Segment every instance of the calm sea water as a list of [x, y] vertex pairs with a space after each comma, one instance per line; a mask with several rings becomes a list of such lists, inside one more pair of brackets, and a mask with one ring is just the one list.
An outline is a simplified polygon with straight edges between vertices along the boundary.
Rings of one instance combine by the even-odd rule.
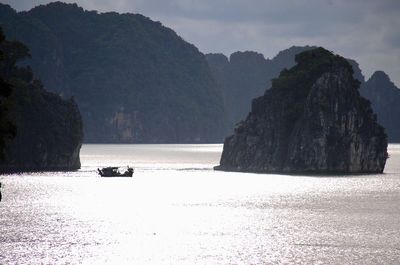
[[[214, 172], [211, 167], [218, 164], [223, 145], [84, 145], [81, 152], [82, 169], [76, 172], [62, 173], [36, 173], [0, 176], [3, 187], [3, 200], [0, 204], [0, 264], [231, 264], [400, 264], [400, 145], [389, 145], [390, 156], [384, 175], [371, 175], [320, 177]], [[99, 178], [95, 168], [112, 165], [125, 166], [129, 164], [136, 168], [133, 178]]]

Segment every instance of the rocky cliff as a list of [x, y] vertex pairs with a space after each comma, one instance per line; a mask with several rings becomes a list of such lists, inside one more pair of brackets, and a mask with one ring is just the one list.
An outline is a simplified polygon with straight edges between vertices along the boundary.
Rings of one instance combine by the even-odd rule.
[[81, 165], [79, 155], [83, 137], [82, 122], [80, 114], [77, 106], [73, 99], [67, 100], [63, 100], [59, 96], [44, 90], [39, 82], [34, 82], [30, 84], [22, 84], [14, 85], [14, 89], [11, 98], [13, 105], [10, 110], [11, 119], [16, 127], [16, 137], [6, 145], [5, 160], [0, 162], [0, 172], [18, 171], [69, 170], [79, 169]]
[[389, 142], [400, 142], [400, 89], [396, 87], [387, 74], [382, 71], [376, 71], [367, 82], [362, 85], [360, 91], [361, 95], [371, 101], [372, 108], [377, 115], [378, 122], [384, 127], [388, 135]]
[[216, 169], [232, 171], [261, 172], [296, 173], [362, 173], [383, 172], [387, 156], [387, 138], [383, 128], [377, 123], [368, 101], [361, 97], [358, 90], [360, 82], [353, 78], [353, 70], [347, 60], [322, 48], [318, 48], [295, 55], [297, 65], [289, 70], [283, 70], [277, 79], [273, 79], [271, 89], [266, 91], [264, 96], [254, 99], [252, 103], [252, 109], [247, 118], [236, 127], [233, 135], [226, 138], [220, 164]]
[[262, 95], [268, 83], [270, 78], [268, 74], [270, 71], [270, 66], [262, 54], [248, 51], [246, 52], [236, 52], [231, 55], [229, 59], [222, 54], [208, 54], [206, 55], [210, 68], [222, 91], [229, 121], [231, 126], [244, 118], [247, 113], [249, 112], [251, 99]]
[[5, 143], [4, 157], [0, 160], [0, 173], [17, 171], [72, 170], [80, 168], [80, 161], [79, 154], [83, 137], [82, 120], [78, 107], [73, 99], [64, 100], [59, 96], [44, 89], [40, 81], [33, 78], [33, 73], [29, 67], [17, 67], [17, 62], [29, 56], [29, 50], [21, 43], [6, 41], [0, 44], [0, 51], [2, 55], [0, 59], [0, 75], [11, 88], [11, 96], [4, 102], [7, 106], [7, 116], [15, 128], [15, 136], [12, 140], [6, 138]]
[[212, 73], [221, 88], [225, 104], [230, 125], [232, 129], [236, 123], [245, 118], [251, 107], [251, 100], [264, 94], [265, 90], [270, 87], [271, 79], [278, 76], [280, 71], [286, 68], [291, 68], [294, 64], [294, 55], [306, 50], [313, 49], [309, 46], [300, 47], [298, 46], [293, 46], [280, 52], [273, 59], [267, 59], [261, 54], [253, 51], [237, 52], [231, 54], [228, 59], [224, 54], [207, 54], [206, 57]]
[[[212, 73], [214, 77], [218, 82], [222, 90], [230, 125], [232, 129], [236, 123], [244, 119], [251, 108], [251, 100], [264, 94], [265, 90], [271, 86], [271, 79], [276, 78], [283, 69], [289, 69], [295, 65], [295, 55], [304, 51], [315, 49], [315, 46], [293, 46], [279, 52], [276, 56], [271, 59], [265, 59], [263, 55], [259, 53], [251, 51], [233, 53], [229, 58], [222, 54], [207, 54], [206, 56]], [[353, 60], [347, 59], [354, 69], [354, 77], [364, 84], [364, 78], [357, 62]]]

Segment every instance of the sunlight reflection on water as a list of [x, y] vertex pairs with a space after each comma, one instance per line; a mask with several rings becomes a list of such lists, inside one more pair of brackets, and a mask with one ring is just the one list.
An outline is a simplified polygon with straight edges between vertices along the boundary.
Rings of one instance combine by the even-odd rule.
[[[218, 172], [211, 170], [218, 162], [223, 145], [84, 145], [82, 149], [82, 170], [68, 173], [39, 173], [2, 176], [4, 200], [0, 204], [0, 264], [285, 264], [289, 263], [314, 264], [398, 264], [400, 255], [400, 203], [400, 145], [391, 145], [386, 174], [343, 177], [314, 177]], [[96, 168], [111, 165], [125, 166], [129, 164], [136, 168], [133, 178], [101, 178], [96, 175]]]

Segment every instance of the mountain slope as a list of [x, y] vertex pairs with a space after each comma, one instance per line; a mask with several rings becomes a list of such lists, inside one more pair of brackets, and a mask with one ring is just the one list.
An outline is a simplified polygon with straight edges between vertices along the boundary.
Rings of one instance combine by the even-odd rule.
[[186, 42], [170, 29], [141, 15], [110, 13], [99, 14], [95, 11], [86, 11], [74, 4], [66, 4], [58, 2], [43, 6], [39, 6], [27, 12], [17, 13], [9, 7], [2, 5], [0, 9], [0, 21], [4, 26], [6, 34], [26, 43], [32, 52], [32, 60], [28, 62], [43, 81], [46, 87], [66, 97], [74, 95], [83, 116], [86, 142], [120, 142], [131, 143], [135, 142], [158, 143], [181, 142], [216, 142], [221, 141], [226, 131], [226, 116], [220, 89], [211, 74], [205, 57], [192, 45]]

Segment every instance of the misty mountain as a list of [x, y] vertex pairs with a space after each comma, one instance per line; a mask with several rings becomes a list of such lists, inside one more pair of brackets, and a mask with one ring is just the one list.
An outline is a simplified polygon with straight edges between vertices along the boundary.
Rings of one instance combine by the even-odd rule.
[[139, 14], [98, 13], [94, 11], [86, 11], [74, 4], [56, 3], [36, 7], [27, 12], [17, 12], [8, 6], [0, 4], [0, 21], [7, 36], [24, 42], [31, 49], [32, 59], [26, 61], [43, 81], [46, 88], [65, 97], [74, 96], [82, 114], [86, 142], [162, 143], [177, 142], [220, 142], [226, 134], [226, 117], [221, 92], [209, 69], [205, 56], [194, 46], [186, 42], [172, 30]]
[[376, 71], [370, 78], [369, 80], [362, 85], [360, 91], [361, 95], [370, 100], [375, 113], [377, 114], [378, 122], [384, 126], [390, 142], [400, 142], [400, 89], [396, 87], [394, 83], [390, 79], [386, 73], [382, 71]]
[[255, 52], [236, 52], [231, 55], [229, 59], [222, 54], [207, 54], [206, 57], [214, 76], [222, 90], [230, 124], [232, 124], [244, 118], [249, 111], [252, 99], [262, 94], [265, 90], [271, 77], [269, 74], [271, 71], [271, 64], [265, 59], [263, 55]]
[[263, 55], [259, 53], [251, 51], [241, 52], [236, 52], [230, 55], [229, 60], [224, 54], [207, 54], [206, 57], [212, 72], [215, 78], [221, 87], [231, 128], [238, 122], [244, 119], [250, 110], [252, 99], [261, 96], [271, 85], [271, 79], [278, 76], [283, 69], [292, 67], [295, 63], [294, 59], [295, 55], [303, 51], [315, 48], [310, 46], [300, 47], [294, 46], [280, 52], [272, 59], [265, 59]]
[[[271, 87], [271, 80], [279, 76], [280, 72], [284, 69], [288, 69], [295, 65], [295, 55], [304, 51], [315, 48], [311, 46], [300, 47], [294, 46], [279, 52], [273, 59], [265, 59], [261, 54], [249, 51], [245, 52], [237, 52], [232, 54], [229, 59], [222, 54], [206, 54], [207, 59], [214, 76], [219, 83], [222, 89], [231, 128], [240, 121], [245, 119], [250, 110], [252, 100], [264, 94], [266, 90]], [[399, 112], [400, 100], [399, 91], [389, 79], [385, 73], [376, 72], [367, 83], [356, 60], [347, 59], [353, 70], [353, 77], [360, 81], [361, 85], [360, 93], [372, 102], [372, 107], [378, 118], [378, 122], [387, 130], [388, 137], [390, 142], [398, 142], [400, 137], [400, 124], [396, 119], [400, 118]]]

